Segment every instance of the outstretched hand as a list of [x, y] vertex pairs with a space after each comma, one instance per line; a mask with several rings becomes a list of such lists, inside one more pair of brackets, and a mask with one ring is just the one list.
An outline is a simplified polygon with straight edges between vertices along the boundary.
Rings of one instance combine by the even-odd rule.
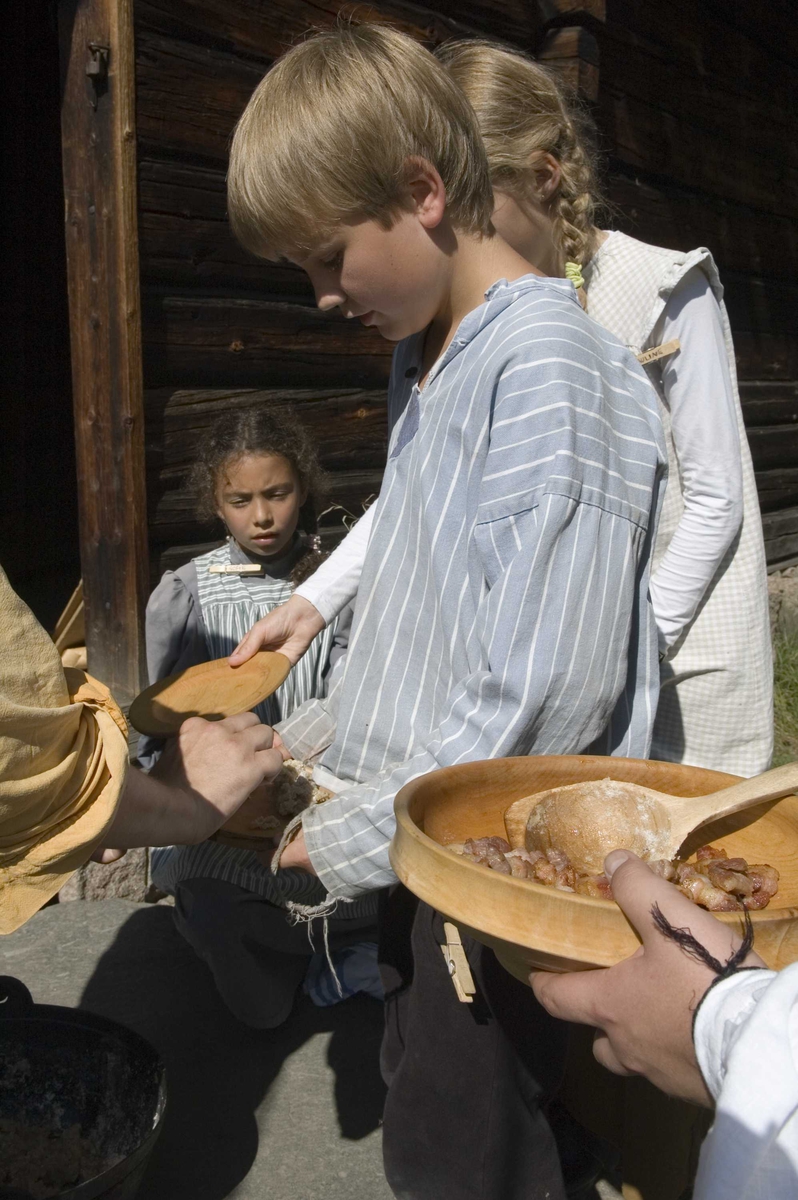
[[235, 649], [228, 659], [231, 666], [240, 666], [260, 650], [280, 651], [294, 666], [305, 652], [315, 637], [325, 626], [324, 620], [313, 604], [299, 596], [292, 596], [286, 603], [275, 608], [252, 627]]
[[[538, 1000], [555, 1017], [597, 1027], [593, 1054], [602, 1065], [620, 1075], [643, 1075], [663, 1091], [707, 1106], [712, 1103], [697, 1063], [692, 1040], [692, 1015], [715, 976], [709, 967], [691, 957], [657, 928], [651, 912], [655, 904], [673, 928], [687, 928], [715, 959], [725, 963], [742, 942], [735, 927], [722, 923], [656, 875], [630, 851], [616, 850], [605, 859], [605, 872], [611, 881], [613, 896], [643, 941], [636, 953], [612, 968], [561, 975], [533, 972], [529, 978]], [[745, 966], [766, 966], [752, 951], [743, 962]]]

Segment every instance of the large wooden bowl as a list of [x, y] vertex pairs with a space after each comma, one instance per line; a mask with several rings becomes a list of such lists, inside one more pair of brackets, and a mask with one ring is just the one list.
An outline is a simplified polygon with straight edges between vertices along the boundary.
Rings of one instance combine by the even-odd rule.
[[[640, 942], [617, 904], [506, 876], [465, 860], [443, 847], [448, 843], [489, 835], [505, 836], [503, 814], [510, 804], [524, 796], [557, 786], [609, 776], [680, 796], [698, 796], [734, 783], [737, 776], [661, 762], [592, 756], [542, 756], [491, 760], [443, 769], [419, 778], [402, 788], [396, 799], [397, 828], [390, 852], [395, 875], [417, 896], [456, 922], [461, 929], [493, 948], [505, 968], [525, 982], [532, 967], [561, 972], [609, 966], [631, 955]], [[719, 843], [732, 855], [773, 865], [781, 874], [779, 892], [766, 910], [752, 913], [756, 950], [772, 969], [780, 969], [798, 957], [798, 797], [790, 796], [703, 828], [689, 849], [708, 842]], [[719, 914], [719, 920], [739, 925], [738, 914]]]

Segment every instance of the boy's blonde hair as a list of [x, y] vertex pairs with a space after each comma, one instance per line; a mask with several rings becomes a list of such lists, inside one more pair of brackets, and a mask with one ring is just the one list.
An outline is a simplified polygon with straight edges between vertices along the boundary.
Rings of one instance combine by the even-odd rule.
[[437, 168], [446, 187], [447, 213], [456, 227], [470, 233], [489, 233], [493, 201], [486, 157], [473, 111], [447, 72], [432, 55], [410, 37], [383, 25], [343, 25], [314, 35], [282, 56], [257, 87], [234, 133], [228, 178], [228, 210], [234, 233], [245, 246], [262, 257], [273, 258], [296, 251], [300, 254], [325, 244], [339, 224], [372, 218], [387, 228], [406, 202], [408, 159], [425, 159]]
[[597, 182], [596, 154], [591, 144], [589, 120], [551, 72], [522, 54], [480, 39], [443, 44], [436, 52], [476, 112], [487, 153], [492, 184], [521, 202], [534, 196], [534, 168], [544, 154], [552, 154], [562, 169], [559, 188], [549, 202], [555, 242], [565, 261], [584, 265], [595, 251], [594, 221], [596, 210], [602, 203]]

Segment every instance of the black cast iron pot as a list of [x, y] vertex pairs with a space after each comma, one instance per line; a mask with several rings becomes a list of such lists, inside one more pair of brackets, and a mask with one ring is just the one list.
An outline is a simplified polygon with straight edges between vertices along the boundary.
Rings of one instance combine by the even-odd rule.
[[[81, 1136], [89, 1138], [101, 1157], [115, 1164], [95, 1175], [49, 1194], [62, 1200], [131, 1200], [135, 1195], [161, 1127], [166, 1103], [165, 1069], [157, 1053], [146, 1040], [116, 1022], [77, 1009], [34, 1004], [28, 988], [13, 978], [0, 976], [0, 1164], [8, 1161], [8, 1146], [3, 1147], [3, 1119], [14, 1121], [17, 1133], [26, 1125], [58, 1132], [79, 1123]], [[31, 1193], [15, 1185], [0, 1184], [0, 1200], [30, 1200]]]

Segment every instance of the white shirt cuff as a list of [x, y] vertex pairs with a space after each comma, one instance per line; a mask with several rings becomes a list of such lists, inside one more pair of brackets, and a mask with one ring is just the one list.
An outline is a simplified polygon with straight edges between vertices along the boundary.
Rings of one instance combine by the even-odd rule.
[[740, 971], [713, 986], [701, 1003], [697, 1013], [693, 1034], [697, 1060], [708, 1089], [716, 1101], [723, 1087], [729, 1057], [740, 1032], [754, 1010], [763, 991], [776, 976], [775, 972], [764, 969]]

